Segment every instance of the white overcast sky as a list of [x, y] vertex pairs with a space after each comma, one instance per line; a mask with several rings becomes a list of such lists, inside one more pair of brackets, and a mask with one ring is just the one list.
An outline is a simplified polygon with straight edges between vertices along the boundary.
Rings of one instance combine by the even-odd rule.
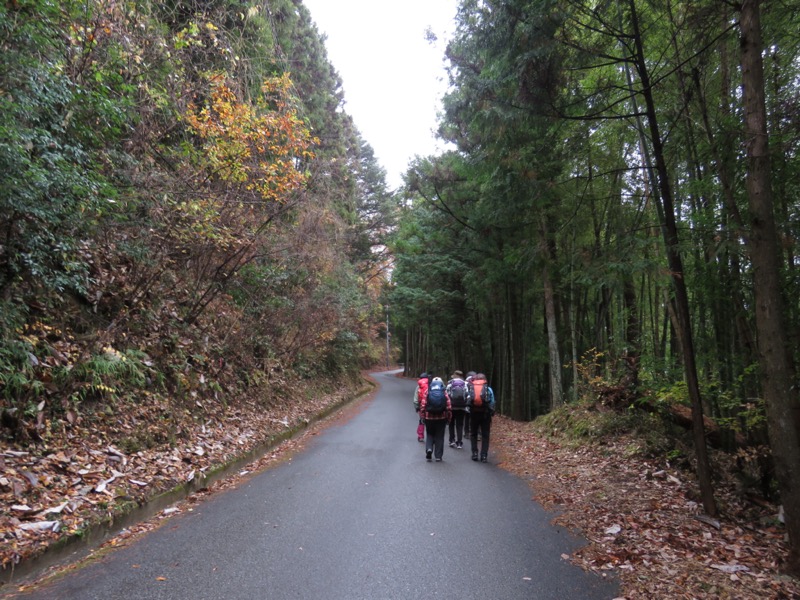
[[[345, 109], [353, 118], [362, 136], [374, 149], [377, 159], [387, 172], [387, 183], [392, 189], [399, 186], [408, 163], [417, 155], [424, 156], [439, 153], [440, 144], [435, 139], [436, 117], [441, 105], [440, 100], [446, 88], [446, 75], [443, 62], [445, 45], [452, 31], [458, 0], [303, 0], [320, 32], [327, 36], [326, 45], [330, 62], [342, 78], [345, 97]], [[439, 40], [433, 45], [425, 39], [425, 32], [429, 27]]]

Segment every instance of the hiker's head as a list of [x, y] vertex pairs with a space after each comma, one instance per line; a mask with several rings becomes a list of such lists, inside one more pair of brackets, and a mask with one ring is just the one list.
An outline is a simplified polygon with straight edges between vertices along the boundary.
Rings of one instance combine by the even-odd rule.
[[464, 376], [462, 371], [458, 370], [454, 371], [452, 377], [450, 378], [463, 378]]

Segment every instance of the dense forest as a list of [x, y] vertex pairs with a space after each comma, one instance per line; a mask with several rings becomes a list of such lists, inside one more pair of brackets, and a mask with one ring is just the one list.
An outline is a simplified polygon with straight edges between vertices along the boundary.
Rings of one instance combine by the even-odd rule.
[[[450, 150], [410, 164], [402, 190], [388, 190], [384, 171], [345, 108], [342, 84], [303, 0], [8, 0], [0, 6], [0, 398], [2, 444], [17, 453], [65, 446], [83, 438], [121, 455], [177, 447], [224, 413], [243, 421], [258, 412], [356, 385], [360, 369], [387, 361], [387, 311], [395, 354], [409, 373], [475, 369], [489, 374], [502, 415], [526, 421], [582, 399], [619, 411], [642, 410], [683, 422], [694, 431], [694, 464], [706, 514], [715, 516], [714, 468], [705, 448], [711, 442], [731, 453], [760, 495], [782, 501], [792, 552], [787, 565], [800, 573], [800, 406], [796, 370], [800, 352], [798, 162], [800, 139], [800, 15], [789, 2], [687, 0], [462, 0], [446, 55], [450, 79], [438, 131]], [[21, 497], [44, 483], [20, 476], [0, 482], [4, 496]]]
[[408, 373], [458, 368], [486, 371], [497, 393], [501, 412], [516, 419], [531, 419], [584, 397], [621, 410], [640, 409], [682, 420], [694, 430], [694, 461], [706, 514], [717, 514], [706, 434], [714, 428], [714, 442], [735, 454], [755, 489], [783, 501], [796, 572], [800, 566], [800, 412], [796, 368], [800, 353], [798, 155], [800, 140], [799, 14], [789, 2], [648, 1], [588, 2], [581, 0], [462, 0], [457, 17], [457, 30], [447, 49], [451, 88], [445, 99], [439, 132], [452, 149], [442, 155], [419, 159], [407, 173], [406, 201], [392, 245], [395, 261], [392, 311], [403, 332]]
[[[188, 480], [317, 411], [320, 404], [361, 386], [360, 370], [385, 360], [385, 311], [379, 301], [388, 260], [381, 250], [391, 196], [382, 168], [345, 109], [341, 78], [328, 60], [323, 39], [302, 1], [188, 0], [153, 1], [105, 0], [14, 0], [0, 4], [0, 402], [2, 446], [0, 491], [7, 508], [0, 517], [3, 568], [25, 556], [27, 546], [56, 536], [56, 532], [25, 529], [25, 521], [66, 500], [61, 527], [68, 534], [81, 530], [81, 511], [111, 512], [111, 498], [137, 498]], [[103, 462], [108, 453], [154, 467], [148, 476], [116, 477]], [[174, 451], [184, 458], [170, 466]]]
[[339, 77], [327, 59], [322, 39], [302, 2], [132, 2], [5, 2], [0, 21], [4, 61], [0, 73], [0, 229], [0, 288], [2, 292], [0, 367], [6, 423], [14, 436], [37, 435], [18, 420], [74, 419], [82, 406], [118, 401], [134, 387], [176, 395], [212, 392], [223, 379], [227, 394], [269, 379], [272, 372], [285, 369], [305, 378], [349, 376], [383, 356], [379, 335], [384, 313], [378, 302], [386, 257], [372, 250], [386, 230], [380, 207], [390, 199], [382, 169], [345, 110]]

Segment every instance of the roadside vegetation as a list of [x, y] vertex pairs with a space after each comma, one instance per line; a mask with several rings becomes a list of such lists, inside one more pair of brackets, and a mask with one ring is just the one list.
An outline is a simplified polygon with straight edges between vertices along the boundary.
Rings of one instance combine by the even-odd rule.
[[723, 513], [717, 450], [726, 451], [753, 494], [781, 505], [789, 541], [782, 568], [800, 577], [800, 388], [797, 384], [800, 355], [798, 156], [800, 142], [797, 16], [786, 5], [750, 0], [736, 4], [703, 1], [597, 3], [580, 0], [462, 0], [446, 53], [451, 85], [444, 101], [438, 133], [451, 145], [441, 155], [419, 158], [407, 172], [407, 202], [390, 246], [396, 257], [390, 301], [405, 343], [407, 374], [458, 369], [485, 372], [498, 395], [500, 413], [519, 421], [536, 419], [589, 397], [615, 409], [661, 414], [689, 430], [702, 514], [714, 520]]

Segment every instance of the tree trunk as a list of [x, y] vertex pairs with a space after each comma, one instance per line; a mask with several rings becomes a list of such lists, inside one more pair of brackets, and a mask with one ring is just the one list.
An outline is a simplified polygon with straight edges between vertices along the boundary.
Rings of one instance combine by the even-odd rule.
[[749, 247], [754, 276], [757, 340], [769, 434], [784, 511], [790, 546], [787, 570], [795, 575], [800, 575], [800, 463], [800, 441], [798, 434], [800, 419], [800, 400], [797, 387], [793, 385], [795, 374], [788, 347], [780, 284], [780, 259], [773, 205], [765, 100], [759, 0], [744, 0], [741, 7], [741, 57], [747, 161], [747, 189], [750, 212], [750, 232]]
[[551, 403], [552, 408], [561, 406], [564, 402], [562, 389], [561, 366], [557, 330], [554, 288], [549, 273], [550, 253], [546, 236], [547, 228], [546, 223], [542, 222], [542, 227], [540, 244], [544, 266], [542, 270], [544, 293], [545, 317], [548, 341], [549, 361], [549, 372]]
[[632, 274], [625, 274], [623, 295], [626, 326], [625, 327], [625, 348], [623, 358], [625, 362], [625, 378], [631, 389], [630, 391], [635, 393], [639, 383], [639, 367], [641, 355], [640, 345], [641, 327], [638, 312], [634, 283]]
[[639, 24], [635, 0], [629, 0], [636, 53], [634, 58], [642, 87], [641, 92], [646, 102], [646, 111], [657, 175], [657, 183], [663, 205], [663, 231], [668, 261], [675, 293], [675, 305], [678, 329], [678, 336], [684, 364], [684, 371], [692, 408], [694, 442], [697, 461], [697, 475], [704, 509], [709, 516], [717, 516], [717, 508], [714, 498], [704, 428], [704, 417], [697, 373], [688, 299], [681, 256], [679, 250], [679, 241], [673, 196], [660, 133]]

